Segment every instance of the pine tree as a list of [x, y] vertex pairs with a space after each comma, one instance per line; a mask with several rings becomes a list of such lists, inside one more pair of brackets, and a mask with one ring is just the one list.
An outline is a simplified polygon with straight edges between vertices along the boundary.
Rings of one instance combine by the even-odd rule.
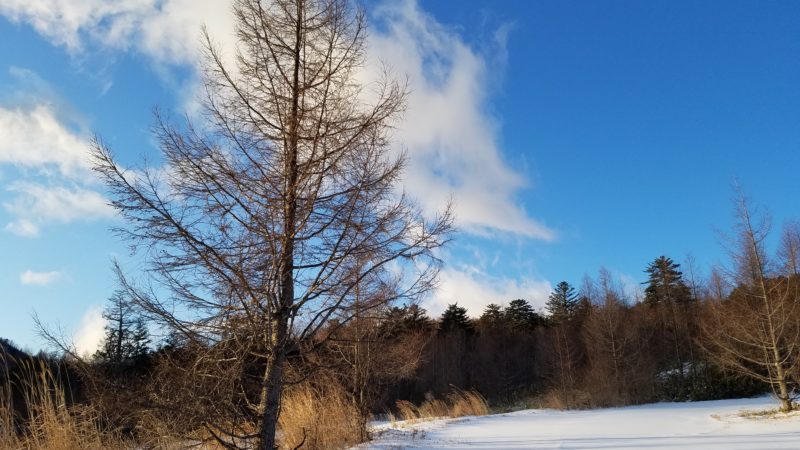
[[680, 264], [674, 262], [672, 259], [665, 256], [660, 256], [650, 263], [645, 271], [649, 276], [645, 293], [645, 303], [653, 306], [660, 304], [667, 305], [684, 303], [691, 300], [691, 292], [689, 288], [683, 280], [681, 271], [679, 270]]
[[104, 339], [100, 349], [95, 353], [95, 359], [104, 363], [117, 367], [138, 358], [145, 356], [149, 350], [150, 339], [148, 330], [145, 321], [140, 317], [135, 317], [135, 313], [122, 291], [116, 291], [109, 299], [109, 304], [103, 312], [103, 316], [106, 320]]
[[510, 302], [508, 307], [504, 310], [504, 318], [513, 330], [526, 332], [532, 330], [543, 323], [542, 317], [534, 311], [533, 307], [525, 299], [517, 299]]
[[415, 304], [406, 305], [388, 308], [382, 323], [382, 327], [387, 330], [391, 330], [392, 333], [400, 333], [412, 331], [429, 331], [434, 328], [434, 324], [431, 318], [427, 314], [426, 310]]
[[485, 307], [484, 312], [478, 320], [478, 323], [482, 331], [494, 330], [498, 329], [502, 326], [504, 318], [502, 307], [494, 302]]
[[692, 301], [691, 290], [683, 280], [679, 264], [665, 256], [660, 256], [650, 263], [645, 271], [649, 276], [645, 293], [644, 303], [655, 308], [664, 334], [662, 339], [671, 346], [673, 355], [672, 362], [667, 364], [676, 369], [681, 381], [684, 377], [684, 363], [688, 362], [693, 363], [694, 358], [689, 326], [690, 315], [687, 309]]
[[150, 349], [150, 344], [151, 342], [148, 328], [143, 318], [139, 317], [134, 321], [133, 328], [131, 332], [129, 342], [131, 358], [137, 360], [146, 356]]
[[474, 329], [472, 321], [468, 317], [466, 308], [458, 306], [458, 304], [454, 303], [449, 305], [442, 315], [439, 322], [439, 328], [440, 332], [447, 332], [459, 330], [469, 333], [471, 333]]
[[580, 298], [573, 287], [567, 281], [562, 281], [557, 285], [550, 295], [545, 307], [550, 315], [551, 320], [555, 323], [559, 323], [565, 320], [568, 320], [574, 317], [579, 306]]
[[109, 305], [103, 310], [102, 317], [106, 320], [105, 331], [105, 336], [101, 348], [95, 353], [95, 359], [107, 363], [114, 365], [120, 365], [128, 356], [127, 339], [131, 331], [130, 314], [131, 311], [130, 306], [126, 300], [122, 291], [115, 291], [109, 299]]

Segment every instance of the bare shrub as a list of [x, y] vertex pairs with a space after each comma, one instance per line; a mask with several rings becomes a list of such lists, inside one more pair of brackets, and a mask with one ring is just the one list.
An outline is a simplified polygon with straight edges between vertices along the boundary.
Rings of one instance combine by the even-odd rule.
[[416, 408], [416, 414], [418, 418], [423, 419], [427, 418], [446, 417], [450, 416], [450, 409], [448, 404], [444, 400], [436, 399], [431, 399], [424, 402]]
[[404, 400], [401, 400], [396, 402], [396, 409], [397, 413], [393, 415], [393, 416], [402, 420], [411, 421], [415, 420], [419, 418], [417, 411], [417, 407], [412, 403]]

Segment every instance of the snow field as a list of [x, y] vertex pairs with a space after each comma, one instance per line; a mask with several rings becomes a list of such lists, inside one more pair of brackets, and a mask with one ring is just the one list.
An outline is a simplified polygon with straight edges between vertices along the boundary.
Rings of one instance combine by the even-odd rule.
[[659, 403], [628, 407], [577, 411], [531, 410], [481, 417], [436, 420], [416, 423], [376, 424], [374, 428], [376, 440], [356, 448], [380, 450], [490, 449], [706, 449], [712, 450], [733, 449], [800, 449], [800, 415], [760, 416], [742, 417], [742, 411], [757, 411], [777, 408], [777, 402], [767, 397], [687, 403]]

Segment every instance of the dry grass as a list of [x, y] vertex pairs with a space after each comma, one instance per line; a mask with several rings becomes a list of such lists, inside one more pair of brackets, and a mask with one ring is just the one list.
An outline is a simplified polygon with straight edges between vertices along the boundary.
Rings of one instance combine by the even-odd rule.
[[761, 419], [783, 419], [792, 418], [800, 416], [800, 406], [795, 402], [793, 411], [787, 413], [782, 411], [778, 408], [767, 409], [763, 410], [743, 410], [738, 413], [739, 417], [756, 420]]
[[294, 387], [284, 393], [279, 421], [279, 426], [281, 437], [281, 448], [291, 449], [298, 448], [310, 450], [339, 449], [348, 448], [359, 443], [365, 435], [360, 418], [358, 408], [345, 392], [335, 383], [328, 383], [324, 387], [305, 384]]
[[17, 448], [18, 440], [15, 431], [15, 426], [13, 418], [13, 414], [11, 398], [11, 393], [9, 387], [5, 385], [0, 385], [0, 448], [4, 449], [9, 448]]
[[[0, 383], [0, 450], [120, 450], [137, 448], [134, 442], [126, 442], [117, 435], [103, 430], [97, 410], [86, 406], [70, 406], [59, 378], [43, 364], [36, 367], [27, 367], [23, 378], [10, 383]], [[279, 425], [281, 448], [316, 450], [349, 448], [367, 438], [358, 409], [347, 394], [335, 382], [320, 385], [302, 384], [285, 391]], [[152, 439], [146, 439], [149, 448], [172, 449], [184, 448], [221, 449], [201, 430], [187, 438], [176, 438], [169, 425], [153, 416], [139, 424]], [[19, 409], [28, 410], [28, 418], [20, 419]], [[8, 379], [7, 374], [0, 374], [0, 379]], [[0, 360], [0, 371], [3, 366]]]
[[563, 390], [556, 389], [549, 391], [539, 398], [535, 408], [542, 408], [562, 410], [575, 409], [587, 409], [593, 406], [591, 394], [585, 391], [575, 389]]
[[25, 408], [28, 412], [28, 419], [15, 421], [13, 399], [11, 382], [6, 382], [0, 389], [0, 448], [5, 449], [55, 450], [86, 450], [119, 449], [127, 448], [119, 437], [109, 433], [103, 433], [98, 426], [99, 417], [92, 409], [84, 407], [68, 407], [65, 393], [57, 376], [45, 365], [35, 366], [29, 365], [25, 369], [26, 376], [14, 381]]
[[392, 422], [397, 420], [414, 421], [425, 419], [451, 417], [451, 418], [469, 416], [480, 416], [488, 414], [489, 410], [486, 400], [478, 393], [474, 391], [467, 391], [455, 390], [443, 400], [439, 399], [430, 399], [417, 406], [407, 401], [398, 401], [396, 404], [395, 413], [390, 413], [389, 417]]

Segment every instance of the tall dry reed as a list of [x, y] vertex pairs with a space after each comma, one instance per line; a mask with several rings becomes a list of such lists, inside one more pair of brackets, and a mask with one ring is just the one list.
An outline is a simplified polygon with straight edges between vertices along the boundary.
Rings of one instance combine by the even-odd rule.
[[451, 417], [451, 418], [469, 416], [480, 416], [488, 414], [489, 410], [488, 405], [484, 397], [474, 391], [464, 391], [456, 389], [443, 399], [431, 399], [427, 400], [418, 406], [408, 401], [398, 401], [395, 409], [395, 413], [390, 414], [390, 420], [397, 420], [414, 421], [425, 419]]
[[[52, 450], [79, 450], [124, 449], [128, 448], [118, 436], [112, 433], [104, 433], [99, 426], [100, 418], [91, 408], [84, 406], [68, 406], [67, 397], [59, 377], [43, 362], [24, 361], [20, 363], [22, 375], [12, 377], [5, 371], [0, 388], [0, 449]], [[22, 404], [15, 405], [15, 399]], [[4, 368], [8, 366], [0, 361]]]
[[284, 393], [279, 421], [279, 427], [281, 439], [281, 448], [289, 449], [300, 448], [307, 450], [343, 449], [358, 444], [364, 433], [357, 405], [344, 390], [335, 383], [320, 385], [305, 383], [291, 388]]

